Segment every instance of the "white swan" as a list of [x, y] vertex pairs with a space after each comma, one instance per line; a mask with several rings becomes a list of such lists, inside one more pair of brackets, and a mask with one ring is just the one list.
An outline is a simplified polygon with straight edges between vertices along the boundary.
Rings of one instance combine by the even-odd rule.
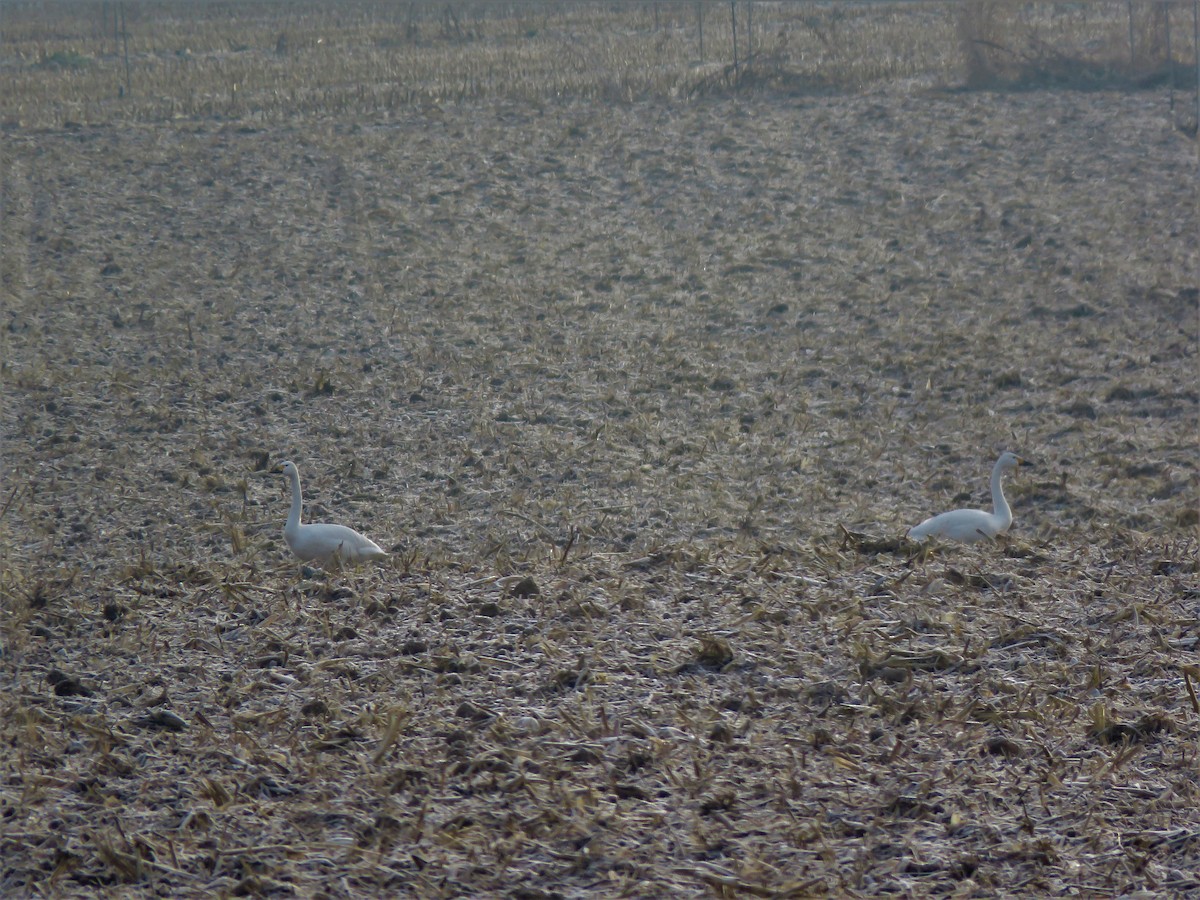
[[340, 563], [355, 563], [387, 557], [387, 553], [374, 542], [350, 528], [336, 524], [301, 524], [302, 494], [298, 467], [292, 461], [286, 461], [272, 471], [281, 472], [290, 479], [292, 496], [291, 508], [283, 531], [285, 541], [296, 557], [307, 562], [317, 562], [325, 566], [335, 559]]
[[908, 533], [910, 540], [919, 541], [932, 537], [970, 543], [992, 538], [1007, 531], [1013, 522], [1011, 509], [1003, 493], [1002, 484], [1003, 476], [1026, 462], [1010, 452], [1003, 452], [996, 462], [991, 475], [991, 490], [993, 499], [994, 511], [990, 513], [984, 510], [961, 509], [943, 513], [929, 518], [912, 528]]

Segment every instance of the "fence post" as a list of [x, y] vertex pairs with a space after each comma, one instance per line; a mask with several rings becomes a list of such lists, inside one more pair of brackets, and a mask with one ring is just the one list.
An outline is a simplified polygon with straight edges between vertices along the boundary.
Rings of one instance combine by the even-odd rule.
[[1135, 41], [1133, 0], [1127, 0], [1128, 33], [1130, 62], [1129, 65], [1131, 75], [1135, 67]]
[[[120, 25], [120, 31], [122, 40], [125, 72], [125, 93], [130, 95], [131, 91], [130, 66], [128, 51], [128, 37], [124, 2], [119, 3]], [[116, 17], [114, 14], [114, 25], [116, 21]]]
[[1193, 0], [1193, 51], [1196, 69], [1196, 118], [1198, 157], [1200, 159], [1200, 0]]
[[731, 21], [733, 48], [733, 65], [734, 83], [737, 83], [739, 63], [738, 56], [737, 26], [736, 7], [736, 0], [730, 0], [731, 14]]

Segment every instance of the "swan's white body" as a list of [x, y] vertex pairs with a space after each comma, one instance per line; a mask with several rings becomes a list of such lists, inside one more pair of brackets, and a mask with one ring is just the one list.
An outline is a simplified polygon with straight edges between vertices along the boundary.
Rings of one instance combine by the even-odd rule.
[[302, 492], [298, 467], [288, 460], [279, 469], [290, 479], [292, 498], [290, 511], [283, 531], [285, 541], [296, 557], [307, 562], [315, 562], [326, 565], [336, 558], [339, 563], [355, 563], [387, 557], [387, 553], [374, 542], [350, 528], [342, 525], [321, 523], [301, 524]]
[[994, 510], [990, 513], [984, 510], [961, 509], [943, 513], [927, 519], [911, 529], [908, 533], [910, 540], [919, 541], [932, 537], [969, 543], [993, 538], [1009, 529], [1013, 520], [1012, 512], [1003, 492], [1002, 483], [1003, 476], [1008, 472], [1016, 469], [1023, 462], [1014, 454], [1006, 451], [998, 458], [991, 475], [991, 488]]

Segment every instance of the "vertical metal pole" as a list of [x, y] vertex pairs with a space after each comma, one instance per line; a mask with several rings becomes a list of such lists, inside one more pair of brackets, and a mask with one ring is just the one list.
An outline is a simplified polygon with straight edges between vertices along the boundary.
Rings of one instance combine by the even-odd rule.
[[1200, 158], [1200, 0], [1193, 0], [1193, 50], [1196, 68], [1196, 115], [1198, 158]]
[[1127, 0], [1128, 26], [1130, 65], [1130, 72], [1133, 72], [1135, 64], [1135, 46], [1134, 23], [1133, 0]]
[[752, 62], [753, 54], [753, 8], [754, 4], [753, 0], [747, 0], [746, 45], [746, 56], [748, 65]]
[[123, 51], [126, 77], [125, 84], [125, 91], [127, 95], [131, 92], [130, 68], [128, 50], [128, 40], [126, 18], [125, 13], [124, 4], [122, 1], [119, 5], [120, 21], [120, 29], [123, 46]]
[[1171, 6], [1169, 0], [1162, 0], [1159, 7], [1165, 12], [1165, 50], [1169, 79], [1169, 109], [1171, 113], [1172, 122], [1174, 122], [1175, 102], [1174, 96], [1175, 90], [1175, 73], [1173, 65], [1171, 42]]
[[730, 0], [733, 49], [733, 61], [734, 81], [736, 85], [737, 80], [739, 63], [738, 58], [737, 24], [736, 9], [736, 0]]

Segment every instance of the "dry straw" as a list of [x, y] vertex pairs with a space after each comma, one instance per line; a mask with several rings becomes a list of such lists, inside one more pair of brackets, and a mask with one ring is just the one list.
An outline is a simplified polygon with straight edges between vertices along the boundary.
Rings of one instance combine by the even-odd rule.
[[[1196, 894], [1200, 889], [1196, 680], [1198, 628], [1195, 144], [1169, 119], [1166, 88], [970, 90], [954, 21], [939, 4], [756, 4], [735, 81], [727, 72], [727, 5], [706, 14], [700, 59], [693, 2], [630, 4], [374, 5], [234, 5], [125, 5], [130, 89], [101, 3], [5, 9], [0, 288], [0, 895], [23, 896], [928, 896]], [[312, 518], [359, 523], [388, 538], [389, 560], [341, 574], [300, 569], [279, 537], [289, 501], [267, 470], [284, 457], [304, 462]], [[970, 547], [915, 547], [900, 536], [929, 512], [988, 502], [978, 476], [1004, 447], [1036, 455], [1042, 467], [1009, 485], [1016, 523], [1004, 540]], [[1064, 54], [1126, 32], [1128, 4], [992, 6], [1014, 40], [1033, 27]]]

